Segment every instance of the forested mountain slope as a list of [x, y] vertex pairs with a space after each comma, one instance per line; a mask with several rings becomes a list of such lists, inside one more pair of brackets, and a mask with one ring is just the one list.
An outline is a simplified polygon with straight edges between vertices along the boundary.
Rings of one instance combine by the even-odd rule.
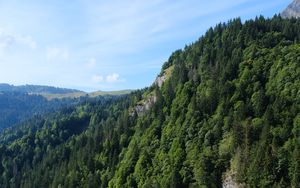
[[31, 118], [36, 115], [42, 115], [59, 109], [61, 108], [77, 104], [81, 101], [78, 99], [72, 99], [52, 100], [50, 101], [43, 97], [38, 95], [30, 95], [26, 93], [18, 92], [0, 92], [0, 133], [4, 129], [12, 126], [23, 121]]
[[73, 89], [69, 89], [46, 86], [32, 85], [15, 86], [7, 84], [0, 84], [0, 133], [4, 128], [8, 128], [31, 118], [36, 115], [43, 115], [60, 109], [66, 107], [78, 104], [83, 101], [87, 100], [90, 98], [96, 98], [100, 96], [117, 96], [125, 94], [129, 94], [131, 90], [116, 91], [108, 92], [100, 91], [89, 93]]
[[[199, 40], [181, 50], [176, 51], [163, 66], [161, 78], [166, 71], [170, 74], [161, 85], [155, 84], [149, 88], [115, 99], [100, 100], [96, 103], [87, 103], [52, 115], [47, 118], [33, 119], [17, 129], [7, 131], [1, 135], [0, 154], [0, 187], [174, 187], [221, 187], [225, 177], [232, 174], [236, 181], [250, 187], [297, 187], [300, 183], [300, 19], [286, 19], [276, 16], [271, 19], [259, 18], [242, 23], [239, 18], [224, 24], [219, 24], [214, 28], [209, 29]], [[136, 113], [136, 106], [147, 105], [143, 113]]]
[[76, 104], [81, 100], [77, 99], [69, 98], [61, 100], [48, 100], [40, 94], [57, 95], [72, 95], [70, 94], [81, 92], [81, 91], [70, 89], [52, 87], [48, 86], [28, 85], [21, 86], [17, 86], [6, 84], [0, 84], [0, 132], [2, 129], [10, 127], [25, 120], [31, 119], [34, 115], [40, 115], [57, 110], [61, 108]]

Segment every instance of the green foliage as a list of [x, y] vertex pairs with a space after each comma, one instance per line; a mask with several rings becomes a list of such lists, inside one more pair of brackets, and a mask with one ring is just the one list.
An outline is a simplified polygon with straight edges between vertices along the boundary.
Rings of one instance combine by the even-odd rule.
[[[0, 92], [0, 115], [1, 113], [0, 122], [0, 130], [1, 132], [4, 128], [8, 128], [21, 122], [29, 119], [35, 116], [39, 116], [44, 115], [50, 112], [53, 112], [63, 107], [71, 106], [79, 103], [83, 99], [71, 99], [53, 100], [49, 101], [45, 98], [41, 96], [18, 92], [10, 92], [6, 91], [4, 92]], [[1, 85], [0, 88], [1, 90]]]
[[[162, 72], [172, 67], [171, 75], [161, 88], [155, 86], [115, 99], [100, 100], [96, 103], [88, 102], [71, 109], [57, 113], [47, 118], [33, 119], [22, 127], [1, 134], [0, 155], [0, 187], [222, 187], [224, 174], [229, 171], [235, 174], [236, 180], [251, 187], [298, 187], [300, 179], [300, 114], [300, 58], [300, 21], [295, 19], [283, 19], [276, 16], [271, 19], [258, 18], [242, 23], [240, 19], [233, 20], [226, 24], [220, 24], [210, 30], [196, 42], [182, 50], [176, 51], [164, 65]], [[141, 117], [132, 112], [133, 108], [149, 94], [156, 95], [156, 102]]]

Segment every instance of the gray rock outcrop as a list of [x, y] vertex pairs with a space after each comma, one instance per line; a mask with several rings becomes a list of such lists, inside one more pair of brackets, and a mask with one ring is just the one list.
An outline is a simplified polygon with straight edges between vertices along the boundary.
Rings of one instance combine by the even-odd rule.
[[145, 112], [149, 110], [151, 107], [156, 101], [157, 100], [155, 95], [150, 95], [146, 100], [139, 104], [135, 106], [132, 112], [131, 111], [131, 116], [135, 116], [133, 115], [137, 114], [137, 116], [143, 116]]
[[295, 17], [296, 18], [300, 18], [300, 0], [294, 0], [281, 14], [282, 17], [287, 18]]
[[165, 81], [166, 81], [167, 77], [166, 75], [162, 75], [162, 76], [156, 78], [155, 83], [160, 89]]
[[236, 180], [236, 174], [230, 171], [228, 172], [226, 172], [224, 178], [222, 186], [224, 188], [244, 188], [247, 187], [243, 184], [237, 183]]

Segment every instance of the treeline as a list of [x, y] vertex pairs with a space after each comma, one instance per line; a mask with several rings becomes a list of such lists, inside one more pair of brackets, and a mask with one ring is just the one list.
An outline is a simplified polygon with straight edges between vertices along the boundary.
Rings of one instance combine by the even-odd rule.
[[0, 92], [16, 92], [21, 93], [40, 94], [46, 93], [51, 94], [70, 94], [72, 93], [83, 92], [78, 90], [72, 89], [60, 88], [48, 86], [32, 85], [25, 85], [17, 86], [6, 84], [0, 84]]
[[[154, 85], [148, 88], [117, 99], [100, 100], [96, 103], [90, 102], [57, 113], [47, 118], [34, 119], [18, 129], [7, 131], [1, 135], [0, 154], [0, 187], [166, 187], [221, 187], [225, 174], [234, 174], [236, 181], [254, 187], [297, 187], [300, 182], [300, 30], [300, 19], [284, 19], [275, 15], [272, 19], [258, 18], [243, 23], [238, 18], [210, 29], [197, 42], [175, 52], [163, 66], [163, 70], [171, 66], [174, 67], [171, 77], [160, 88]], [[155, 93], [156, 103], [142, 116], [132, 115], [132, 108], [150, 93]]]
[[21, 122], [29, 119], [37, 115], [43, 115], [52, 112], [61, 108], [71, 106], [80, 103], [84, 98], [78, 99], [60, 99], [48, 100], [42, 96], [29, 94], [20, 92], [8, 92], [0, 92], [0, 133], [3, 129], [11, 127]]

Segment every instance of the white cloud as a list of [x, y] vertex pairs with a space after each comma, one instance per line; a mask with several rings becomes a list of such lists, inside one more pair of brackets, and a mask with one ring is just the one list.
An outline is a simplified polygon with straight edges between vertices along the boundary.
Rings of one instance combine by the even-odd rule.
[[21, 37], [17, 37], [17, 41], [18, 41], [29, 47], [34, 50], [35, 48], [36, 50], [37, 44], [35, 40], [32, 40], [34, 39], [30, 36], [19, 36]]
[[0, 51], [2, 54], [4, 50], [5, 50], [14, 43], [15, 40], [14, 37], [13, 37], [9, 35], [4, 35], [4, 34], [0, 32]]
[[15, 46], [16, 47], [22, 45], [28, 47], [33, 50], [36, 49], [37, 44], [34, 39], [30, 36], [28, 36], [20, 35], [7, 33], [3, 32], [0, 28], [0, 53], [3, 54], [5, 50], [6, 50], [11, 47]]
[[106, 82], [112, 83], [120, 81], [119, 78], [120, 77], [119, 74], [115, 73], [112, 74], [107, 76], [106, 77]]
[[49, 47], [48, 49], [47, 47], [47, 53], [46, 55], [48, 60], [57, 59], [61, 59], [68, 60], [70, 58], [70, 54], [68, 49], [64, 48], [53, 47]]
[[[95, 3], [96, 2], [89, 3], [89, 0], [85, 5], [87, 10], [88, 26], [86, 39], [88, 39], [88, 43], [93, 45], [94, 48], [98, 50], [99, 54], [103, 56], [114, 56], [117, 54], [127, 54], [136, 53], [154, 45], [183, 37], [189, 37], [192, 35], [198, 34], [200, 29], [195, 27], [202, 24], [200, 18], [211, 15], [218, 12], [225, 11], [252, 0], [241, 0], [237, 1], [233, 0], [222, 1], [220, 0], [208, 2], [199, 2], [199, 0], [192, 0], [188, 2], [175, 0], [175, 1], [171, 3], [163, 0], [143, 1], [134, 1], [130, 3], [126, 1], [113, 0], [111, 1]], [[193, 27], [184, 27], [183, 24], [189, 24], [193, 19], [200, 21], [194, 23]], [[104, 48], [100, 46], [106, 46]]]
[[125, 80], [121, 80], [119, 74], [115, 73], [113, 73], [106, 76], [106, 77], [99, 75], [93, 75], [92, 78], [92, 82], [97, 83], [114, 83], [123, 81]]
[[100, 83], [104, 81], [104, 80], [103, 76], [99, 75], [93, 75], [92, 77], [92, 81], [95, 83]]
[[90, 58], [88, 61], [88, 65], [86, 65], [90, 68], [94, 68], [96, 65], [96, 58]]
[[[271, 15], [286, 6], [292, 0], [278, 0], [262, 2], [258, 0], [217, 0], [213, 1], [193, 0], [186, 1], [176, 0], [161, 0], [141, 1], [137, 0], [85, 1], [80, 0], [71, 2], [63, 1], [50, 1], [46, 3], [41, 3], [37, 1], [31, 1], [23, 4], [18, 1], [1, 1], [0, 12], [0, 81], [11, 82], [10, 80], [15, 80], [19, 82], [33, 82], [42, 80], [51, 85], [59, 85], [63, 84], [66, 86], [87, 85], [91, 88], [111, 88], [115, 89], [126, 88], [140, 88], [152, 83], [162, 64], [173, 51], [196, 40], [205, 30], [221, 21], [226, 21], [230, 18], [241, 16], [243, 19], [253, 17], [258, 14]], [[68, 63], [55, 64], [51, 61], [61, 62], [67, 59]], [[44, 74], [32, 74], [33, 70]], [[123, 77], [126, 77], [126, 83], [123, 84]], [[45, 59], [50, 61], [41, 63]], [[16, 70], [15, 66], [22, 67]], [[139, 76], [144, 79], [135, 79]], [[41, 23], [47, 23], [40, 27]]]

